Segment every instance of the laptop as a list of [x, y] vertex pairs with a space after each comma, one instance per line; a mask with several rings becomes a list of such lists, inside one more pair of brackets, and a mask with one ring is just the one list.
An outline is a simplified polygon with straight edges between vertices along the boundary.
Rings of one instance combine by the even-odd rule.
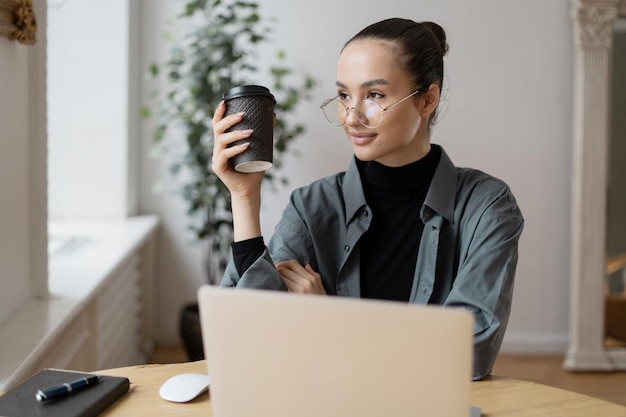
[[470, 407], [473, 342], [473, 315], [467, 310], [434, 306], [419, 306], [397, 302], [298, 294], [261, 290], [223, 288], [205, 285], [199, 289], [198, 296], [202, 334], [208, 370], [211, 378], [210, 395], [214, 417], [421, 417], [464, 417], [480, 415], [480, 409]]

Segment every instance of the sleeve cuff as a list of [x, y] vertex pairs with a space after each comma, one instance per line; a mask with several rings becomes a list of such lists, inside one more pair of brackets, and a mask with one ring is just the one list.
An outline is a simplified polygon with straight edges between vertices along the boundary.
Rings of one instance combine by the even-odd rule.
[[233, 242], [231, 246], [233, 253], [233, 261], [240, 276], [262, 255], [265, 248], [264, 240], [262, 236], [253, 238], [237, 242]]

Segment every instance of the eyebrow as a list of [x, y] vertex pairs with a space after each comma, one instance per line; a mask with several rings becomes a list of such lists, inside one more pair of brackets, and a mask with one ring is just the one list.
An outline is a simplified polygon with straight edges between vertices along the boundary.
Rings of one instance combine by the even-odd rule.
[[[370, 80], [365, 82], [361, 84], [361, 88], [365, 88], [378, 85], [388, 85], [389, 83], [387, 80], [383, 79], [373, 79], [375, 80]], [[347, 88], [347, 86], [341, 82], [340, 81], [336, 81], [336, 86], [342, 88]]]

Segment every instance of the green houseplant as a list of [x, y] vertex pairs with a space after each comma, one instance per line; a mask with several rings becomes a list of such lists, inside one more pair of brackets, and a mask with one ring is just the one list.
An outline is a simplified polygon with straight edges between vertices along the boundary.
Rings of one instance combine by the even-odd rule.
[[[270, 41], [271, 26], [261, 19], [258, 3], [250, 1], [218, 0], [186, 1], [183, 12], [175, 19], [176, 28], [184, 28], [180, 37], [171, 36], [172, 46], [169, 59], [163, 64], [153, 64], [149, 70], [153, 76], [164, 75], [167, 81], [165, 91], [156, 92], [158, 103], [157, 124], [153, 137], [172, 160], [171, 173], [177, 177], [180, 194], [187, 204], [188, 226], [197, 240], [208, 242], [208, 282], [215, 283], [219, 278], [227, 261], [229, 244], [232, 239], [232, 225], [229, 192], [210, 168], [213, 144], [211, 121], [213, 114], [225, 91], [235, 86], [249, 84], [262, 84], [259, 79], [265, 79], [276, 100], [276, 123], [274, 131], [274, 168], [266, 172], [266, 183], [273, 187], [287, 180], [278, 175], [282, 162], [282, 157], [293, 141], [304, 132], [304, 125], [289, 122], [288, 116], [302, 100], [308, 99], [315, 82], [307, 74], [297, 74], [285, 64], [285, 53], [277, 51], [273, 64], [263, 71], [259, 66], [259, 46]], [[145, 115], [149, 117], [149, 109], [145, 109]]]

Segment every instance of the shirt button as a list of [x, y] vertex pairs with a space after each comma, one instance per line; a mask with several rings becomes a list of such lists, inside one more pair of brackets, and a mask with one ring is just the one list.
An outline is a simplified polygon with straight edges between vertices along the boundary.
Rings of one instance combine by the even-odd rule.
[[350, 245], [345, 245], [344, 247], [344, 251], [347, 252], [350, 250]]

